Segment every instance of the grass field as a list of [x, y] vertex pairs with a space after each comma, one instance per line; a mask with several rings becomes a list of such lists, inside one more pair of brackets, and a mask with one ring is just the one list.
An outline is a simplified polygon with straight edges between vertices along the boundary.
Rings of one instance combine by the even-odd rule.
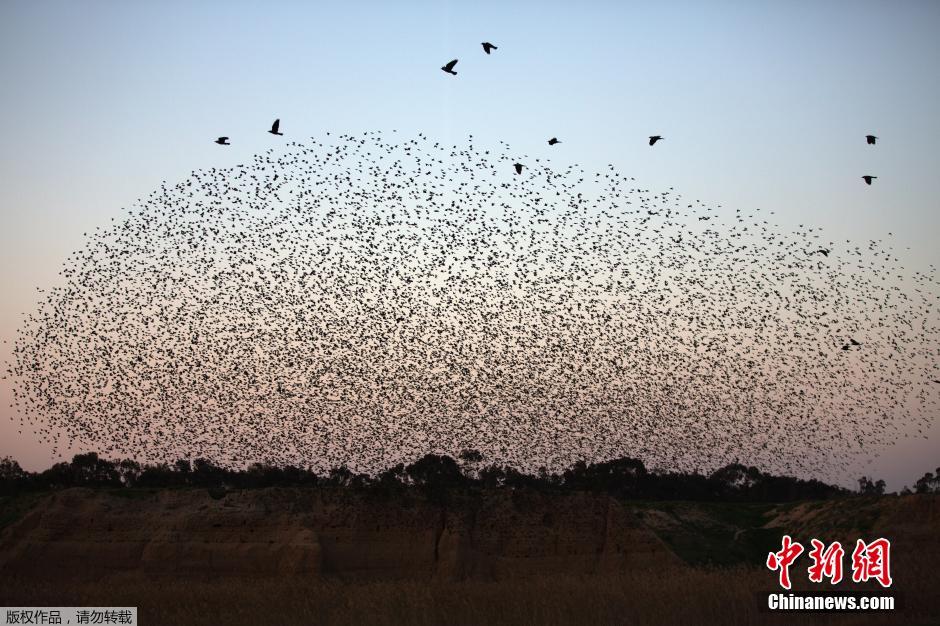
[[415, 581], [354, 584], [328, 581], [266, 580], [148, 580], [128, 578], [60, 584], [5, 580], [0, 588], [0, 604], [48, 606], [138, 606], [142, 624], [200, 624], [253, 625], [332, 624], [502, 625], [623, 624], [742, 624], [937, 624], [938, 599], [930, 597], [926, 584], [921, 588], [908, 586], [903, 593], [904, 610], [884, 614], [862, 613], [847, 615], [795, 613], [774, 614], [760, 609], [770, 586], [766, 569], [739, 568], [681, 568], [608, 577], [559, 577], [503, 582], [424, 583]]

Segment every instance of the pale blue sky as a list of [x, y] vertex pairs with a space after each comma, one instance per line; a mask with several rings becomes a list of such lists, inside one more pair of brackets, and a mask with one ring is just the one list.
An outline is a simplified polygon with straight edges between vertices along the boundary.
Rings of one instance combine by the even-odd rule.
[[[4, 0], [0, 5], [0, 336], [11, 343], [21, 319], [39, 302], [36, 288], [52, 286], [66, 256], [83, 245], [82, 233], [104, 224], [164, 180], [178, 181], [194, 169], [240, 163], [280, 141], [263, 131], [279, 116], [286, 139], [377, 129], [424, 134], [445, 142], [473, 134], [489, 144], [504, 139], [523, 155], [549, 155], [545, 139], [556, 135], [565, 142], [550, 152], [557, 162], [576, 162], [593, 169], [612, 163], [651, 190], [668, 188], [725, 208], [773, 209], [782, 227], [817, 224], [833, 239], [878, 240], [891, 232], [902, 261], [913, 271], [939, 262], [940, 203], [936, 188], [940, 166], [940, 3], [871, 1], [587, 2], [99, 2]], [[872, 471], [897, 488], [940, 463], [940, 428], [934, 426], [930, 441], [906, 442], [878, 461]], [[13, 454], [35, 468], [48, 465], [48, 452], [15, 432], [5, 408], [0, 415], [0, 455]], [[451, 58], [460, 58], [455, 78], [437, 69]], [[211, 142], [217, 135], [230, 135], [233, 146], [224, 149]], [[651, 133], [667, 137], [653, 150], [644, 142]], [[482, 40], [500, 46], [489, 58], [481, 50]], [[864, 145], [867, 132], [882, 137], [876, 148]], [[872, 188], [861, 183], [861, 174], [879, 175]], [[0, 394], [9, 399], [6, 380]]]

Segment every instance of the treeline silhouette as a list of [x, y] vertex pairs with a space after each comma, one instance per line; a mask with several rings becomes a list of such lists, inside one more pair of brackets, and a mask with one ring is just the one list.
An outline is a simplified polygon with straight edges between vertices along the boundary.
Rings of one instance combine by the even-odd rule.
[[[604, 492], [616, 497], [632, 499], [753, 502], [776, 502], [843, 497], [854, 493], [846, 489], [819, 481], [772, 475], [742, 464], [730, 464], [707, 475], [696, 473], [649, 471], [639, 459], [623, 458], [597, 463], [578, 462], [560, 473], [551, 473], [542, 468], [534, 476], [508, 466], [484, 465], [482, 455], [474, 450], [465, 450], [458, 458], [429, 454], [408, 465], [399, 464], [373, 476], [338, 467], [321, 476], [309, 468], [255, 463], [244, 469], [225, 468], [205, 459], [179, 460], [174, 463], [142, 464], [130, 459], [108, 460], [93, 452], [75, 455], [70, 462], [60, 462], [41, 472], [27, 472], [10, 457], [0, 459], [0, 494], [8, 495], [30, 491], [43, 491], [74, 487], [117, 488], [166, 488], [197, 487], [213, 489], [244, 489], [274, 487], [330, 487], [387, 492], [416, 489], [439, 495], [454, 489], [485, 489], [510, 488], [543, 491], [581, 491]], [[935, 476], [929, 472], [915, 484], [917, 493], [940, 493], [940, 471]], [[884, 494], [884, 482], [865, 477], [859, 480], [859, 493], [867, 495]]]

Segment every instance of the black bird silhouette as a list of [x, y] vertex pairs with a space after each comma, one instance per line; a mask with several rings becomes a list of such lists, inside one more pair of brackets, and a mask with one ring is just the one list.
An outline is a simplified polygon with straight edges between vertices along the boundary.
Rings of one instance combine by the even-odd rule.
[[488, 42], [484, 42], [480, 45], [482, 45], [484, 50], [486, 54], [490, 54], [491, 50], [499, 49], [498, 48], [498, 47]]
[[214, 142], [221, 145], [230, 145], [230, 143], [228, 143], [228, 137], [222, 136], [224, 137], [220, 137]]
[[459, 60], [455, 59], [445, 64], [447, 65], [440, 67], [443, 71], [453, 75], [458, 75], [453, 69]]
[[866, 183], [866, 184], [870, 185], [872, 184], [872, 180], [877, 178], [877, 176], [867, 175], [862, 176], [862, 177]]
[[283, 135], [283, 133], [279, 132], [279, 128], [280, 120], [276, 119], [272, 125], [271, 129], [268, 132], [274, 135]]
[[561, 141], [554, 137], [547, 141], [549, 145], [554, 145], [560, 143], [561, 143]]
[[873, 135], [866, 135], [867, 144], [872, 145], [876, 144], [877, 137]]
[[524, 165], [519, 163], [514, 163], [513, 165], [517, 174], [521, 174], [523, 169]]
[[649, 139], [649, 145], [652, 146], [658, 141], [664, 139], [662, 136], [655, 135], [657, 136], [650, 136]]
[[855, 346], [861, 346], [862, 344], [854, 339], [852, 338], [850, 338], [850, 343]]

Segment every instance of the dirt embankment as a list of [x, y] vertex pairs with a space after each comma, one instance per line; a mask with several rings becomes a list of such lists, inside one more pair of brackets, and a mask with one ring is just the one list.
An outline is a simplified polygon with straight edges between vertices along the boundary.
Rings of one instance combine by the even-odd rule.
[[29, 506], [17, 506], [16, 520], [0, 527], [0, 575], [89, 578], [124, 573], [217, 577], [221, 575], [332, 578], [343, 580], [504, 580], [556, 574], [573, 575], [606, 574], [682, 565], [742, 565], [761, 568], [769, 550], [778, 550], [784, 533], [808, 546], [811, 538], [841, 542], [849, 554], [858, 539], [890, 538], [897, 569], [923, 573], [940, 561], [940, 496], [918, 496], [845, 499], [775, 505], [678, 502], [623, 502], [595, 493], [552, 494], [506, 490], [449, 496], [445, 503], [435, 503], [412, 492], [385, 495], [337, 489], [260, 489], [211, 494], [200, 489], [114, 490], [71, 489], [42, 496], [29, 496]]
[[441, 505], [410, 495], [385, 498], [337, 490], [277, 489], [233, 491], [214, 498], [204, 490], [106, 491], [71, 489], [48, 495], [0, 533], [0, 572], [22, 576], [91, 578], [125, 572], [192, 576], [251, 575], [330, 577], [359, 580], [444, 579], [502, 580], [545, 574], [599, 574], [676, 564], [679, 558], [629, 508], [606, 496], [587, 494], [554, 495], [495, 492], [482, 497], [456, 497]]

